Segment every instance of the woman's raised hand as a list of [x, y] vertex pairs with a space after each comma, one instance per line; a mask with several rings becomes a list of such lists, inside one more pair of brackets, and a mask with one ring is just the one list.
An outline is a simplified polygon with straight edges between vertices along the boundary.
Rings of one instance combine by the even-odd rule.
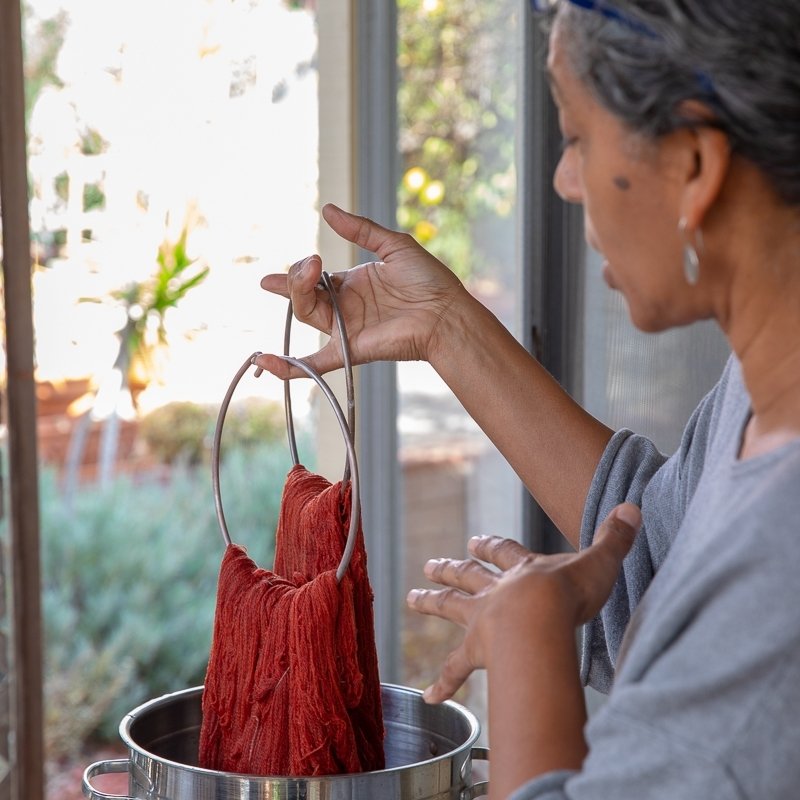
[[[342, 272], [330, 273], [345, 324], [353, 364], [384, 360], [429, 360], [440, 336], [451, 305], [459, 298], [468, 296], [457, 277], [409, 235], [385, 228], [367, 218], [352, 215], [329, 203], [321, 210], [326, 221], [339, 236], [377, 255], [378, 261], [362, 264]], [[313, 255], [292, 265], [287, 274], [270, 274], [261, 279], [262, 288], [291, 299], [294, 314], [297, 319], [332, 336], [321, 350], [302, 359], [319, 372], [324, 373], [342, 366], [342, 349], [328, 293], [319, 284], [323, 265], [319, 256]], [[281, 378], [297, 377], [303, 374], [275, 355], [262, 354], [256, 364]]]
[[541, 655], [554, 641], [563, 641], [565, 636], [554, 636], [553, 631], [567, 634], [566, 641], [571, 641], [575, 627], [590, 620], [598, 613], [609, 596], [641, 522], [641, 514], [636, 506], [626, 503], [614, 508], [598, 529], [592, 545], [578, 553], [546, 555], [532, 553], [516, 541], [495, 536], [477, 537], [470, 540], [469, 549], [473, 558], [465, 560], [433, 559], [425, 565], [426, 577], [445, 588], [430, 590], [411, 590], [407, 604], [416, 611], [446, 619], [464, 627], [464, 640], [448, 657], [437, 680], [425, 692], [426, 702], [440, 702], [451, 697], [474, 670], [488, 666], [491, 659], [507, 660], [513, 648], [533, 648]]

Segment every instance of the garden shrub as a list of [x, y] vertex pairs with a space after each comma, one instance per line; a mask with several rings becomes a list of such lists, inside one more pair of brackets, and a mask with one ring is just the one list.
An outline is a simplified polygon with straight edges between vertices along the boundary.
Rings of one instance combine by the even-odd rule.
[[[209, 471], [180, 466], [172, 469], [168, 479], [116, 478], [109, 487], [84, 486], [67, 507], [59, 492], [55, 474], [41, 473], [41, 509], [43, 612], [45, 626], [47, 742], [50, 759], [71, 754], [90, 734], [115, 742], [120, 719], [132, 708], [155, 697], [202, 683], [210, 648], [218, 571], [224, 545], [217, 521]], [[246, 546], [251, 556], [262, 566], [271, 567], [281, 493], [291, 461], [286, 445], [231, 449], [222, 458], [220, 481], [227, 525], [233, 540]]]
[[[187, 401], [174, 401], [155, 409], [144, 416], [140, 424], [140, 432], [149, 450], [162, 463], [170, 464], [182, 461], [192, 464], [198, 464], [209, 459], [219, 407]], [[275, 402], [256, 398], [249, 398], [232, 403], [226, 415], [221, 443], [221, 451], [244, 447], [248, 448], [285, 441], [286, 431], [283, 405]]]
[[216, 413], [212, 407], [188, 401], [175, 401], [160, 407], [145, 415], [140, 422], [139, 433], [150, 451], [161, 463], [170, 464], [180, 460], [192, 464], [199, 464], [210, 447]]

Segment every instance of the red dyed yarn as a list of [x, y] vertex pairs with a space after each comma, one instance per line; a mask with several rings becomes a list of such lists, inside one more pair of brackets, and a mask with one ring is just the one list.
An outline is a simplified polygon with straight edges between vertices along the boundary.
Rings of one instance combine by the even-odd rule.
[[337, 584], [336, 573], [346, 541], [351, 507], [349, 485], [342, 496], [339, 483], [334, 484], [298, 465], [288, 473], [282, 498], [273, 571], [259, 569], [240, 545], [227, 546], [221, 565], [212, 645], [203, 693], [199, 764], [208, 769], [266, 776], [314, 776], [375, 770], [384, 768], [382, 711], [373, 619], [373, 595], [367, 573], [366, 553], [361, 527], [346, 575]]

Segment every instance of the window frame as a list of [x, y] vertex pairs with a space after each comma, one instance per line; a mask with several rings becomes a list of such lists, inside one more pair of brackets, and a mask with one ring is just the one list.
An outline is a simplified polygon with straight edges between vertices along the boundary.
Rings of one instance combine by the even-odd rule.
[[[402, 580], [398, 567], [402, 562], [402, 474], [398, 459], [397, 415], [398, 411], [396, 366], [389, 361], [359, 366], [357, 390], [359, 471], [362, 483], [362, 515], [371, 581], [376, 588], [374, 608], [376, 643], [382, 678], [386, 682], [397, 682], [400, 670], [399, 612]], [[355, 206], [357, 211], [392, 229], [396, 226], [396, 189], [400, 173], [397, 143], [397, 65], [397, 13], [395, 0], [362, 0], [356, 4], [355, 19], [356, 122], [354, 131], [356, 159]], [[359, 261], [371, 260], [374, 255], [361, 249], [358, 254]]]
[[[561, 153], [561, 139], [557, 112], [544, 68], [548, 38], [536, 17], [528, 12], [522, 30], [522, 50], [523, 76], [520, 104], [522, 110], [518, 170], [522, 268], [523, 329], [528, 334], [523, 344], [571, 396], [579, 398], [582, 391], [582, 346], [584, 321], [581, 286], [586, 254], [581, 209], [560, 199], [553, 188], [553, 178]], [[533, 498], [528, 494], [524, 516], [525, 546], [540, 552], [560, 552], [568, 548], [566, 541]], [[528, 2], [522, 2], [521, 14], [529, 10]]]
[[1, 640], [0, 711], [6, 714], [7, 721], [0, 745], [0, 751], [9, 763], [9, 772], [0, 779], [0, 794], [33, 800], [44, 797], [44, 725], [43, 668], [36, 415], [27, 166], [25, 132], [21, 3], [11, 2], [0, 5], [0, 205], [2, 213], [7, 386], [3, 400], [8, 430], [9, 494], [9, 563], [0, 563], [0, 583], [11, 583], [10, 608], [3, 603], [3, 615], [9, 617]]

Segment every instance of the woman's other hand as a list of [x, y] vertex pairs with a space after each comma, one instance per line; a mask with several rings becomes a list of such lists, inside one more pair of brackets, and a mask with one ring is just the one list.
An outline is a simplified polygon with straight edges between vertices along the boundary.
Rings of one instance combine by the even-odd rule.
[[475, 669], [490, 666], [489, 659], [504, 659], [509, 649], [535, 638], [534, 647], [546, 649], [551, 638], [548, 633], [557, 629], [572, 631], [595, 616], [608, 598], [640, 525], [641, 517], [638, 507], [627, 503], [616, 507], [599, 528], [592, 545], [578, 553], [546, 555], [535, 554], [513, 540], [492, 536], [474, 538], [468, 543], [472, 558], [467, 560], [435, 559], [425, 565], [425, 577], [446, 588], [431, 590], [411, 590], [407, 604], [414, 610], [446, 619], [464, 627], [464, 640], [448, 657], [436, 682], [425, 691], [425, 700], [434, 703], [450, 698]]
[[[452, 303], [464, 291], [460, 282], [450, 270], [418, 244], [410, 235], [385, 228], [367, 218], [353, 215], [329, 203], [322, 210], [325, 220], [335, 232], [345, 239], [377, 255], [379, 260], [331, 274], [348, 337], [352, 363], [357, 364], [383, 360], [428, 360], [436, 345], [437, 335]], [[318, 285], [323, 265], [319, 256], [312, 255], [292, 265], [287, 274], [269, 274], [260, 281], [262, 288], [291, 299], [294, 313], [297, 319], [331, 335], [330, 341], [318, 352], [303, 359], [319, 372], [324, 373], [342, 366], [341, 345], [327, 291]], [[301, 373], [276, 356], [264, 354], [257, 359], [257, 364], [281, 378], [298, 377]]]

